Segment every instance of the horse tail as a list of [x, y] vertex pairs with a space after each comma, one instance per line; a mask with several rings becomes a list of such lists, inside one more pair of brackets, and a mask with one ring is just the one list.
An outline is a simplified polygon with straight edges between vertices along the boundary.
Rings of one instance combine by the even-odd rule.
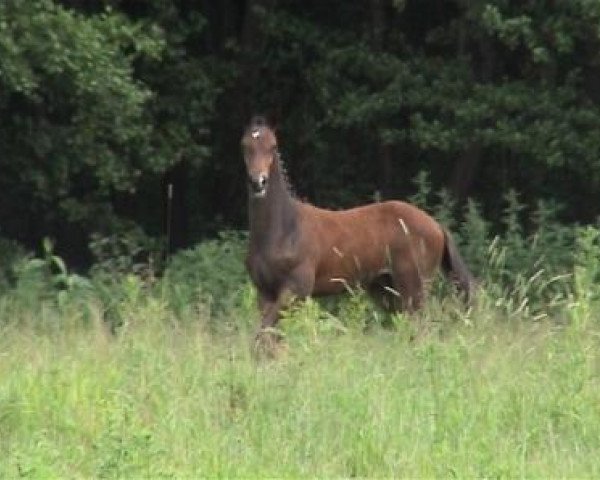
[[476, 288], [476, 281], [460, 254], [449, 232], [443, 228], [444, 238], [444, 247], [442, 259], [442, 268], [446, 277], [450, 279], [465, 295], [465, 300], [469, 303], [473, 298]]

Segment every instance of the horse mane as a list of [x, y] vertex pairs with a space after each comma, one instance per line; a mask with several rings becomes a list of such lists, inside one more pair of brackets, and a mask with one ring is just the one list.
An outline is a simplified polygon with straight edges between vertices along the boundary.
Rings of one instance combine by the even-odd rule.
[[282, 159], [280, 152], [277, 149], [276, 155], [276, 159], [278, 163], [279, 171], [285, 187], [288, 192], [292, 197], [292, 198], [297, 200], [298, 198], [296, 194], [295, 190], [291, 184], [286, 166]]

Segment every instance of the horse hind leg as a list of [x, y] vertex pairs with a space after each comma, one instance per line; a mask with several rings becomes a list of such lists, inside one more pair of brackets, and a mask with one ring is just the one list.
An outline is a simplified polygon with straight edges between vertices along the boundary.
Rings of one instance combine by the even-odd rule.
[[398, 310], [397, 306], [399, 294], [395, 291], [393, 277], [391, 271], [385, 271], [376, 276], [366, 287], [367, 293], [375, 304], [387, 312], [392, 312]]
[[418, 266], [409, 262], [401, 260], [395, 260], [393, 266], [392, 274], [393, 286], [398, 301], [396, 303], [397, 306], [396, 311], [405, 311], [409, 313], [413, 313], [421, 308], [423, 304], [425, 283]]

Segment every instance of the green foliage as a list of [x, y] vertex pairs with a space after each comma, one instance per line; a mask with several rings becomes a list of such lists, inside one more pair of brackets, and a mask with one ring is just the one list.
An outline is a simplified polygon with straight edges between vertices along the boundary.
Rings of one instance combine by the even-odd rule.
[[112, 228], [113, 233], [105, 236], [95, 232], [91, 236], [89, 247], [94, 257], [94, 264], [90, 272], [94, 276], [114, 278], [130, 273], [136, 274], [149, 278], [153, 278], [157, 271], [161, 271], [163, 250], [161, 242], [145, 234], [136, 224], [123, 222]]
[[[45, 238], [42, 245], [43, 257], [34, 257], [30, 255], [23, 255], [12, 266], [13, 274], [15, 278], [14, 287], [6, 292], [7, 297], [15, 300], [17, 304], [26, 305], [42, 305], [47, 302], [54, 304], [60, 309], [64, 308], [68, 303], [88, 302], [91, 289], [91, 285], [88, 279], [82, 276], [69, 272], [63, 259], [53, 252], [54, 244], [49, 238]], [[11, 322], [11, 318], [5, 318], [4, 321]]]
[[[147, 309], [134, 310], [131, 324], [116, 338], [110, 337], [98, 322], [88, 327], [40, 333], [25, 327], [6, 329], [0, 339], [0, 350], [5, 353], [0, 368], [0, 449], [3, 453], [0, 476], [10, 478], [27, 475], [38, 478], [74, 476], [106, 478], [141, 477], [381, 477], [404, 475], [411, 477], [489, 477], [596, 477], [600, 471], [598, 443], [598, 327], [591, 324], [579, 331], [558, 330], [553, 323], [496, 322], [488, 307], [475, 311], [478, 325], [449, 324], [443, 337], [434, 331], [410, 340], [378, 328], [367, 333], [355, 328], [313, 331], [288, 329], [289, 353], [273, 361], [259, 361], [249, 355], [250, 336], [245, 333], [232, 335], [210, 334], [191, 321], [182, 325], [168, 324], [168, 317], [155, 322]], [[290, 324], [315, 307], [309, 304], [288, 319]]]
[[0, 237], [0, 295], [6, 292], [14, 283], [16, 275], [14, 270], [16, 265], [26, 257], [26, 253], [22, 246], [21, 246], [16, 242]]
[[473, 200], [469, 200], [464, 209], [463, 215], [464, 221], [460, 226], [459, 233], [462, 240], [461, 252], [467, 260], [468, 264], [477, 275], [482, 275], [488, 263], [491, 250], [496, 242], [492, 237], [491, 231], [489, 223], [483, 217], [480, 206]]
[[[224, 312], [230, 311], [247, 303], [248, 287], [248, 277], [244, 264], [247, 240], [246, 234], [238, 232], [222, 232], [216, 239], [204, 241], [194, 248], [182, 251], [172, 257], [164, 273], [163, 283], [173, 307], [178, 311], [183, 312], [188, 308], [200, 304], [205, 308], [209, 308], [207, 314], [212, 318], [219, 319]], [[236, 319], [231, 319], [228, 323], [236, 324]]]
[[426, 171], [422, 170], [415, 176], [413, 181], [416, 191], [416, 192], [408, 198], [409, 202], [422, 209], [426, 209], [430, 207], [431, 203], [431, 198], [432, 188], [429, 175]]
[[597, 4], [586, 0], [551, 2], [462, 1], [437, 3], [435, 7], [423, 2], [310, 3], [303, 5], [284, 0], [274, 10], [248, 1], [217, 3], [211, 7], [163, 2], [74, 2], [9, 0], [0, 4], [0, 133], [3, 201], [0, 210], [3, 236], [34, 245], [47, 235], [57, 239], [59, 252], [85, 264], [90, 240], [115, 238], [130, 221], [155, 238], [164, 233], [164, 185], [175, 182], [179, 199], [174, 229], [180, 245], [225, 228], [240, 228], [244, 218], [244, 183], [238, 145], [240, 130], [251, 113], [264, 112], [275, 117], [280, 144], [299, 196], [336, 208], [369, 201], [376, 190], [386, 197], [403, 198], [414, 192], [409, 180], [422, 170], [429, 175], [431, 191], [447, 190], [459, 200], [455, 207], [447, 194], [433, 211], [450, 227], [455, 210], [471, 195], [495, 231], [504, 228], [498, 193], [516, 189], [523, 203], [561, 204], [563, 218], [591, 222], [597, 214], [600, 147], [600, 114], [597, 76], [600, 47]]
[[[0, 131], [3, 153], [0, 164], [4, 173], [0, 182], [6, 200], [1, 210], [5, 227], [14, 235], [26, 227], [28, 217], [48, 231], [60, 231], [67, 225], [78, 225], [87, 232], [109, 236], [116, 233], [109, 230], [115, 222], [113, 207], [115, 192], [131, 202], [142, 179], [150, 177], [189, 157], [198, 165], [209, 152], [201, 137], [217, 91], [206, 74], [206, 63], [181, 58], [179, 47], [183, 39], [172, 40], [156, 20], [133, 20], [120, 11], [108, 7], [99, 14], [85, 15], [49, 0], [11, 1], [0, 4], [0, 105], [3, 127]], [[192, 76], [196, 79], [184, 88], [173, 79]], [[158, 222], [152, 218], [149, 222], [155, 230]], [[169, 96], [169, 91], [177, 92], [178, 97]], [[180, 105], [178, 112], [169, 106]]]
[[[324, 124], [368, 142], [370, 155], [382, 144], [395, 146], [399, 173], [416, 165], [436, 173], [435, 181], [448, 185], [449, 178], [443, 175], [451, 168], [457, 176], [462, 174], [461, 158], [475, 150], [477, 174], [483, 177], [478, 194], [493, 206], [493, 194], [483, 190], [484, 185], [500, 181], [502, 191], [520, 181], [516, 174], [528, 177], [526, 185], [545, 197], [572, 203], [572, 196], [564, 195], [564, 184], [543, 181], [568, 171], [576, 183], [590, 187], [598, 182], [596, 174], [600, 148], [598, 125], [599, 113], [596, 91], [587, 87], [594, 77], [598, 54], [597, 9], [592, 2], [560, 2], [540, 8], [527, 3], [510, 5], [506, 2], [477, 2], [462, 3], [458, 12], [448, 9], [447, 20], [437, 19], [441, 24], [424, 32], [415, 26], [419, 36], [418, 45], [411, 45], [405, 37], [412, 33], [409, 26], [398, 39], [389, 34], [383, 50], [376, 50], [368, 39], [339, 41], [331, 40], [314, 66], [313, 84], [314, 94], [325, 116]], [[344, 134], [331, 148], [331, 152], [346, 151]], [[355, 165], [356, 151], [341, 160]]]
[[3, 130], [3, 143], [6, 147], [4, 159], [17, 176], [11, 177], [33, 188], [38, 198], [45, 200], [64, 198], [73, 187], [71, 183], [81, 175], [92, 173], [101, 193], [110, 187], [125, 190], [133, 187], [139, 163], [156, 161], [144, 143], [152, 128], [144, 118], [144, 107], [152, 93], [133, 78], [133, 61], [140, 56], [159, 57], [162, 47], [159, 32], [146, 29], [111, 11], [99, 16], [86, 18], [46, 0], [31, 2], [4, 2], [0, 10], [0, 19], [7, 28], [2, 30], [0, 80], [3, 84], [1, 104], [8, 128]]
[[573, 276], [573, 288], [570, 298], [570, 315], [574, 328], [583, 330], [593, 321], [598, 320], [594, 313], [600, 300], [600, 289], [597, 284], [600, 277], [600, 231], [593, 227], [581, 228], [577, 233], [575, 255], [575, 264]]

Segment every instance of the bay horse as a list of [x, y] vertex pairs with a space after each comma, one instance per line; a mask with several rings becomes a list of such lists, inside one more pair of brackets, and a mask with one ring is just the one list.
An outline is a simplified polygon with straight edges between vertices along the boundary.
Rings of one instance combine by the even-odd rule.
[[298, 200], [291, 192], [281, 160], [275, 133], [263, 117], [253, 117], [243, 134], [241, 144], [247, 173], [249, 197], [249, 243], [245, 266], [257, 290], [261, 324], [258, 335], [275, 326], [280, 317], [280, 311], [293, 298], [337, 294], [358, 283], [373, 295], [386, 296], [393, 311], [413, 312], [422, 306], [426, 283], [440, 267], [470, 300], [476, 283], [459, 253], [449, 233], [424, 211], [408, 203], [397, 201], [386, 201], [338, 211], [323, 209]]

